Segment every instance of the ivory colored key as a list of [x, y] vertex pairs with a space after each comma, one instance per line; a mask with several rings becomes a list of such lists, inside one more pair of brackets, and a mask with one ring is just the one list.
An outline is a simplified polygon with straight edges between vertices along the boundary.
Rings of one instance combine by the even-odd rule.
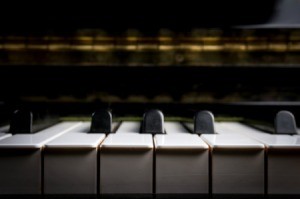
[[188, 128], [194, 127], [195, 133], [200, 134], [202, 139], [210, 146], [211, 154], [211, 177], [212, 194], [251, 194], [260, 195], [264, 194], [264, 145], [257, 141], [246, 136], [235, 134], [225, 133], [227, 134], [218, 134], [218, 129], [216, 129], [213, 114], [208, 111], [203, 111], [196, 114], [194, 126], [190, 125], [187, 125]]
[[153, 189], [153, 140], [151, 134], [140, 134], [140, 122], [123, 122], [115, 134], [109, 134], [108, 136], [101, 145], [100, 156], [100, 194], [106, 194], [129, 193], [134, 194], [140, 193], [147, 194], [151, 194]]
[[232, 131], [227, 124], [232, 123], [230, 122], [215, 122], [215, 128], [217, 133], [220, 134], [241, 134], [238, 132]]
[[7, 133], [0, 133], [0, 140], [7, 138], [11, 136], [11, 134]]
[[129, 122], [125, 121], [127, 122], [122, 122], [118, 129], [117, 129], [116, 133], [120, 134], [121, 133], [133, 133], [135, 134], [140, 132], [140, 126], [141, 126], [140, 122], [133, 122], [127, 121]]
[[160, 194], [165, 193], [169, 194], [174, 193], [205, 194], [209, 194], [209, 149], [207, 144], [197, 135], [189, 133], [180, 123], [166, 122], [165, 127], [166, 134], [162, 135], [155, 135], [154, 139], [156, 151], [156, 193]]
[[80, 126], [65, 134], [53, 140], [45, 145], [44, 162], [44, 194], [97, 194], [98, 156], [98, 147], [105, 137], [105, 133], [111, 133], [112, 129], [116, 127], [116, 123], [112, 123], [112, 117], [109, 111], [102, 110], [93, 113], [91, 122], [83, 122]]
[[204, 134], [200, 137], [206, 142], [207, 142], [211, 149], [211, 158], [212, 192], [214, 194], [255, 194], [260, 195], [264, 194], [264, 145], [255, 140], [245, 136], [234, 134]]
[[42, 167], [42, 153], [44, 144], [61, 135], [75, 128], [81, 124], [77, 122], [63, 122], [41, 131], [33, 134], [17, 134], [2, 140], [0, 140], [0, 174], [1, 178], [0, 185], [0, 194], [42, 194]]
[[187, 135], [191, 135], [191, 134], [181, 123], [177, 122], [165, 122], [164, 125], [165, 130], [168, 136], [169, 135], [180, 134]]
[[9, 134], [8, 132], [9, 126], [7, 125], [8, 126], [4, 126], [0, 127], [0, 140], [4, 139], [11, 136], [10, 132]]
[[44, 194], [97, 194], [97, 161], [98, 145], [105, 139], [105, 134], [95, 134], [97, 133], [90, 134], [85, 131], [90, 127], [90, 122], [86, 122], [72, 131], [61, 136], [45, 145], [44, 162]]
[[222, 124], [227, 127], [232, 132], [246, 135], [259, 141], [265, 145], [267, 149], [267, 193], [272, 195], [273, 194], [300, 194], [300, 169], [300, 144], [299, 135], [289, 136], [291, 135], [286, 135], [270, 134], [256, 129], [236, 122]]

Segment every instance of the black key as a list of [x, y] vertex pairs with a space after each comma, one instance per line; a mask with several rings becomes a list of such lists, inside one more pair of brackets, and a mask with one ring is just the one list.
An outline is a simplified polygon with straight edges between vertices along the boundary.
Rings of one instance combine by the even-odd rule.
[[200, 111], [195, 115], [194, 122], [194, 133], [197, 134], [213, 134], [215, 133], [214, 122], [214, 115], [209, 111]]
[[106, 110], [100, 110], [98, 111], [97, 111], [92, 114], [92, 118], [91, 125], [90, 133], [111, 133], [112, 129], [112, 115], [110, 111]]
[[12, 117], [10, 123], [10, 128], [9, 132], [13, 134], [17, 134], [32, 133], [32, 124], [33, 116], [31, 112], [26, 110], [16, 110], [12, 115]]
[[150, 110], [145, 113], [143, 117], [142, 130], [141, 132], [143, 133], [158, 134], [164, 134], [164, 117], [163, 113], [159, 110]]
[[287, 111], [279, 111], [276, 116], [275, 119], [275, 133], [278, 134], [297, 134], [297, 128], [294, 116], [291, 112]]

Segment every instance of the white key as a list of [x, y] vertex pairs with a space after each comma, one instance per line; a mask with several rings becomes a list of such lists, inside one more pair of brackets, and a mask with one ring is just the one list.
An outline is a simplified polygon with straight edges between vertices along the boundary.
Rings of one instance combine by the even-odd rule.
[[[264, 194], [264, 145], [254, 139], [252, 139], [245, 135], [240, 135], [233, 131], [232, 131], [221, 122], [215, 122], [215, 128], [216, 134], [202, 134], [201, 138], [209, 144], [211, 148], [212, 162], [211, 166], [212, 178], [212, 192], [215, 194]], [[190, 123], [185, 125], [192, 130], [193, 128], [193, 124]]]
[[192, 123], [184, 123], [184, 124], [190, 131], [194, 131], [194, 124]]
[[39, 132], [32, 134], [17, 134], [2, 140], [0, 140], [0, 174], [1, 178], [0, 183], [0, 194], [42, 194], [42, 182], [41, 184], [42, 176], [42, 152], [44, 144], [65, 133], [77, 127], [81, 123], [75, 122], [63, 122], [65, 123], [60, 123]]
[[10, 137], [11, 135], [13, 135], [8, 132], [9, 130], [9, 125], [4, 126], [0, 127], [0, 140]]
[[264, 145], [257, 141], [246, 136], [235, 134], [202, 134], [201, 138], [208, 143], [211, 148], [211, 157], [212, 189], [212, 194], [257, 194], [259, 195], [264, 194]]
[[141, 126], [140, 122], [127, 122], [128, 121], [121, 123], [121, 124], [117, 130], [116, 133], [120, 134], [121, 133], [135, 133], [135, 134], [139, 132], [140, 132], [140, 128]]
[[0, 133], [0, 140], [7, 138], [11, 136], [11, 134], [7, 133]]
[[236, 132], [232, 131], [231, 130], [226, 124], [231, 122], [215, 122], [215, 130], [217, 134], [236, 134]]
[[139, 134], [140, 124], [139, 122], [123, 122], [115, 134], [109, 134], [108, 136], [101, 145], [100, 156], [100, 193], [105, 194], [128, 193], [138, 193], [151, 194], [153, 189], [153, 139], [151, 134]]
[[239, 123], [228, 123], [226, 128], [230, 128], [230, 131], [236, 133], [244, 134], [257, 140], [265, 144], [267, 148], [267, 174], [268, 178], [267, 187], [268, 194], [300, 194], [300, 169], [300, 139], [299, 135], [292, 136], [288, 135], [281, 135], [269, 134]]
[[[44, 194], [97, 194], [97, 174], [98, 176], [97, 167], [98, 147], [105, 137], [105, 134], [100, 133], [88, 133], [91, 125], [90, 122], [85, 122], [78, 127], [67, 133], [49, 142], [45, 145], [44, 162]], [[117, 125], [113, 122], [113, 128]]]
[[156, 193], [160, 194], [163, 193], [180, 193], [209, 194], [209, 149], [207, 144], [197, 135], [189, 133], [180, 123], [166, 122], [165, 125], [166, 135], [155, 135], [154, 137], [156, 152]]
[[168, 130], [168, 132], [165, 132], [169, 135], [172, 134], [182, 134], [186, 135], [191, 133], [181, 124], [177, 122], [165, 122], [164, 124], [165, 130]]

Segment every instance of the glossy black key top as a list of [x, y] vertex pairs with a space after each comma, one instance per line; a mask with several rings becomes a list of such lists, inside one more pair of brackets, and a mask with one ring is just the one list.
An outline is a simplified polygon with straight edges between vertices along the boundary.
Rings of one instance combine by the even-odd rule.
[[98, 111], [97, 111], [92, 114], [92, 118], [91, 125], [90, 133], [111, 133], [112, 129], [112, 115], [110, 111], [106, 110], [100, 110]]
[[200, 111], [195, 115], [194, 122], [194, 133], [197, 134], [213, 134], [215, 133], [214, 120], [214, 115], [209, 111]]
[[164, 134], [164, 117], [163, 113], [159, 110], [150, 110], [145, 113], [143, 117], [142, 129], [142, 133], [159, 134]]
[[275, 119], [275, 133], [278, 134], [297, 134], [297, 128], [294, 116], [291, 112], [287, 111], [279, 111], [276, 116]]
[[17, 110], [13, 112], [12, 117], [10, 123], [10, 128], [9, 132], [13, 134], [18, 134], [31, 133], [32, 131], [32, 122], [33, 116], [31, 112], [26, 110]]

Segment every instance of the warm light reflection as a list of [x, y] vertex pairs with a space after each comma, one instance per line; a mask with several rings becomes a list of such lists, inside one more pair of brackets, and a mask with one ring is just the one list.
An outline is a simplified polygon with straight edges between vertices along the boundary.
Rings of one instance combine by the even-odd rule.
[[48, 47], [49, 50], [60, 50], [58, 51], [63, 50], [69, 50], [70, 49], [70, 45], [68, 44], [49, 44]]
[[223, 46], [221, 45], [203, 45], [203, 51], [219, 51], [223, 50]]
[[163, 51], [169, 51], [174, 50], [174, 46], [170, 45], [159, 45], [158, 48], [158, 50]]
[[111, 44], [107, 45], [94, 45], [93, 48], [94, 51], [112, 51], [114, 49], [114, 45], [109, 45]]
[[[244, 37], [201, 36], [187, 37], [189, 36], [169, 37], [171, 36], [148, 37], [131, 36], [121, 37], [97, 36], [87, 36], [65, 37], [51, 36], [35, 37], [10, 36], [6, 37], [0, 37], [0, 48], [3, 50], [22, 51], [29, 50], [66, 51], [66, 50], [73, 51], [134, 51], [174, 51], [179, 50], [197, 52], [216, 52], [220, 51], [249, 52], [261, 51], [272, 52], [277, 52], [300, 51], [300, 40], [287, 40], [283, 37], [279, 37], [274, 40], [270, 40], [265, 37], [256, 37], [252, 36]], [[298, 37], [294, 36], [292, 38], [300, 39]]]
[[291, 51], [300, 51], [300, 42], [291, 42], [290, 44], [289, 42], [288, 49]]
[[270, 43], [269, 45], [269, 49], [272, 49], [272, 51], [278, 51], [285, 52], [287, 50], [288, 46], [284, 43]]
[[115, 45], [115, 48], [112, 50], [116, 49], [114, 50], [119, 50], [130, 51], [137, 50], [137, 46], [135, 45]]
[[265, 51], [269, 48], [268, 47], [267, 43], [263, 43], [257, 44], [253, 43], [251, 44], [247, 44], [247, 46], [246, 46], [248, 51]]
[[25, 44], [24, 43], [18, 44], [10, 43], [7, 43], [3, 44], [3, 49], [8, 50], [22, 50], [26, 48]]

